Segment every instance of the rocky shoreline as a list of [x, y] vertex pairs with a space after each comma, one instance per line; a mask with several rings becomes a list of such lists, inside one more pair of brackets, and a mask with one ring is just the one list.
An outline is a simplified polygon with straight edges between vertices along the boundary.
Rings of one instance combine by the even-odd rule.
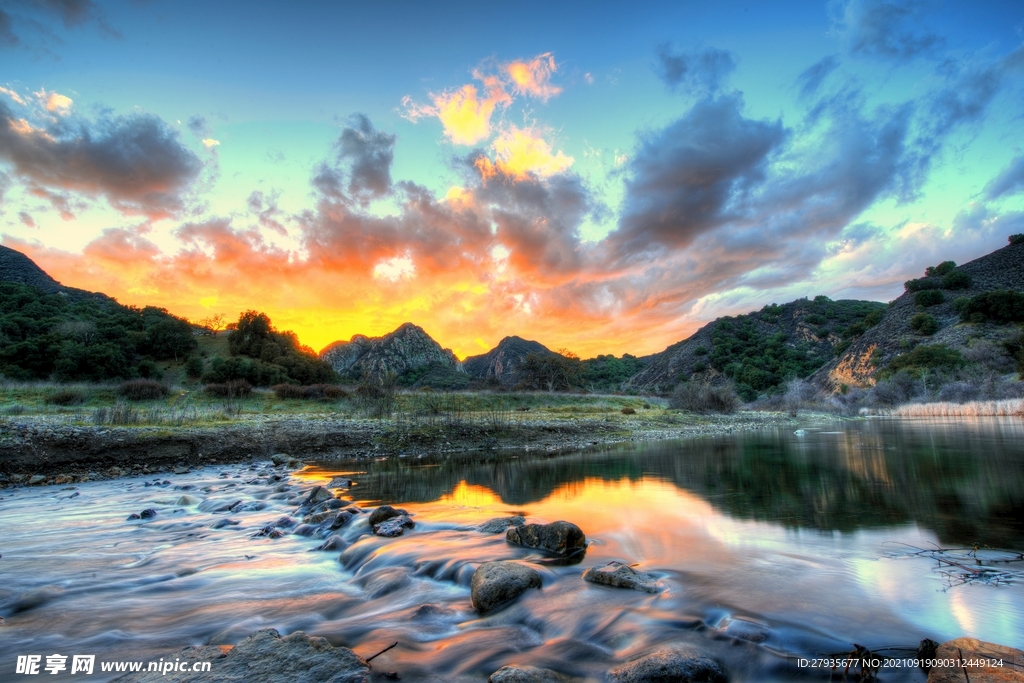
[[26, 416], [0, 422], [0, 487], [70, 483], [168, 471], [181, 473], [205, 465], [269, 459], [274, 453], [286, 453], [298, 459], [322, 460], [398, 456], [415, 456], [474, 451], [514, 450], [564, 453], [614, 444], [712, 435], [795, 424], [794, 419], [782, 413], [744, 412], [734, 415], [698, 416], [683, 414], [673, 419], [645, 419], [642, 415], [569, 419], [522, 419], [497, 427], [484, 421], [447, 424], [356, 419], [333, 419], [318, 415], [283, 418], [257, 414], [220, 426], [160, 426], [114, 427], [84, 425], [60, 416]]

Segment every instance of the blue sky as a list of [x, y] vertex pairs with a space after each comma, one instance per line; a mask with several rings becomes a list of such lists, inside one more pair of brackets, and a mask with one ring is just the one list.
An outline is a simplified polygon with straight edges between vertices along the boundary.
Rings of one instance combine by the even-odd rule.
[[108, 292], [126, 303], [160, 305], [193, 319], [257, 308], [316, 348], [357, 333], [382, 334], [410, 319], [462, 356], [482, 352], [510, 333], [587, 354], [659, 351], [711, 319], [803, 296], [891, 299], [907, 278], [942, 260], [967, 261], [1005, 244], [1007, 234], [1023, 231], [1024, 4], [1007, 2], [970, 3], [886, 1], [579, 4], [382, 3], [369, 5], [71, 0], [11, 0], [0, 5], [0, 227], [4, 245], [23, 250], [65, 284]]

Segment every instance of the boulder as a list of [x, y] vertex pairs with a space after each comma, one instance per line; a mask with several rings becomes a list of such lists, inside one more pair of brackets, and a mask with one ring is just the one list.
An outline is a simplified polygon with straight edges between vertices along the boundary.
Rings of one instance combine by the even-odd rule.
[[391, 518], [401, 515], [408, 515], [407, 511], [403, 509], [397, 509], [387, 505], [382, 505], [375, 509], [370, 515], [368, 523], [372, 527]]
[[564, 521], [558, 521], [550, 524], [529, 524], [522, 526], [509, 528], [506, 534], [506, 542], [531, 548], [538, 548], [561, 554], [570, 554], [586, 549], [586, 537], [580, 528], [574, 524]]
[[373, 599], [384, 596], [406, 587], [410, 583], [411, 571], [408, 567], [391, 567], [374, 571], [358, 580], [369, 598]]
[[273, 681], [277, 683], [367, 683], [369, 675], [369, 666], [364, 660], [346, 647], [333, 647], [325, 638], [308, 636], [300, 630], [282, 638], [275, 629], [264, 629], [250, 635], [224, 654], [219, 646], [187, 647], [172, 658], [166, 658], [167, 663], [172, 665], [175, 660], [194, 662], [208, 660], [212, 664], [209, 672], [195, 673], [191, 671], [149, 672], [132, 673], [115, 679], [118, 683], [238, 683], [258, 681]]
[[525, 518], [521, 516], [511, 516], [509, 517], [496, 518], [485, 521], [477, 527], [477, 530], [483, 533], [494, 534], [504, 532], [510, 527], [522, 527], [525, 523]]
[[351, 479], [344, 477], [335, 477], [327, 484], [327, 488], [332, 489], [336, 488], [347, 489], [351, 487]]
[[38, 485], [43, 483], [46, 481], [46, 477], [43, 475], [34, 475], [28, 481], [29, 485]]
[[322, 486], [315, 486], [310, 492], [306, 498], [302, 501], [301, 505], [306, 506], [318, 504], [332, 499], [334, 496], [329, 490]]
[[583, 573], [583, 579], [589, 582], [615, 587], [627, 588], [655, 594], [659, 590], [656, 584], [656, 579], [645, 573], [634, 570], [632, 567], [613, 560], [606, 565], [592, 567]]
[[511, 561], [485, 562], [474, 572], [471, 582], [471, 599], [474, 608], [482, 614], [486, 614], [513, 600], [530, 588], [540, 588], [542, 583], [541, 576], [536, 570], [522, 563]]
[[274, 465], [278, 466], [286, 464], [288, 461], [292, 459], [289, 455], [281, 453], [271, 455], [271, 460]]
[[531, 666], [508, 665], [501, 668], [489, 677], [488, 683], [569, 683], [572, 679], [556, 672]]
[[1002, 660], [1002, 666], [942, 666], [934, 667], [929, 671], [927, 683], [962, 683], [967, 680], [973, 683], [1024, 683], [1024, 651], [971, 638], [961, 637], [944, 643], [938, 646], [935, 656], [936, 663], [956, 663], [949, 660], [975, 660], [973, 663], [983, 663], [977, 660]]
[[189, 506], [198, 504], [202, 502], [202, 499], [187, 494], [179, 497], [175, 504], [181, 506]]
[[390, 518], [385, 521], [375, 525], [372, 527], [374, 532], [377, 536], [388, 537], [396, 537], [402, 535], [406, 529], [414, 528], [415, 524], [409, 516], [405, 515], [398, 515], [400, 516]]
[[612, 680], [621, 683], [726, 683], [727, 679], [717, 662], [693, 650], [685, 648], [659, 650], [609, 671]]
[[343, 539], [336, 535], [332, 535], [325, 540], [321, 545], [314, 549], [318, 551], [342, 551], [348, 546]]

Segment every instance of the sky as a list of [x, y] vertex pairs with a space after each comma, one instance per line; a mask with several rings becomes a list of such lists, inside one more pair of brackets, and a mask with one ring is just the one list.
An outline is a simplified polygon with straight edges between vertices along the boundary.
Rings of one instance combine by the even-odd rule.
[[485, 352], [510, 334], [587, 356], [656, 353], [716, 318], [813, 295], [887, 301], [901, 294], [903, 282], [944, 259], [964, 263], [1005, 245], [1007, 236], [1024, 231], [1024, 2], [833, 0], [823, 2], [437, 3], [394, 1], [371, 3], [151, 0], [0, 0], [0, 242], [25, 253], [62, 284], [110, 294], [126, 305], [157, 305], [195, 321], [257, 309], [316, 350], [359, 333], [376, 337], [412, 321], [461, 358]]

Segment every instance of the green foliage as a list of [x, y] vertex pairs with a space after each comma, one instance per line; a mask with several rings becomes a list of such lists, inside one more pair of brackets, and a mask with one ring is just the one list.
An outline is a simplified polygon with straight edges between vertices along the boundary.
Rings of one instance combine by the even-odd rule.
[[54, 378], [61, 381], [105, 381], [131, 378], [137, 375], [139, 362], [146, 356], [154, 360], [168, 359], [184, 353], [196, 346], [188, 322], [170, 315], [165, 309], [125, 307], [106, 297], [73, 290], [60, 294], [48, 294], [29, 286], [10, 282], [0, 282], [0, 373], [12, 379], [31, 380]]
[[928, 307], [940, 304], [944, 302], [944, 296], [940, 290], [933, 289], [931, 290], [925, 290], [918, 292], [915, 296], [915, 304], [919, 306]]
[[228, 344], [232, 357], [228, 359], [212, 358], [209, 369], [201, 378], [208, 383], [223, 383], [233, 380], [244, 380], [255, 386], [269, 386], [286, 383], [303, 385], [334, 382], [338, 379], [332, 368], [326, 363], [320, 360], [312, 349], [301, 345], [293, 332], [275, 330], [266, 314], [251, 310], [242, 313], [236, 327], [229, 335]]
[[863, 322], [868, 328], [873, 327], [879, 323], [880, 323], [884, 315], [884, 310], [879, 309], [871, 312], [866, 315]]
[[162, 374], [154, 361], [146, 359], [139, 363], [137, 370], [138, 375], [143, 378], [159, 380], [162, 376]]
[[982, 322], [989, 320], [999, 323], [1020, 322], [1024, 321], [1024, 294], [1011, 290], [995, 290], [983, 293], [971, 298], [967, 303], [962, 305], [960, 313], [962, 320], [973, 322]]
[[940, 286], [940, 281], [935, 278], [927, 278], [922, 278], [909, 280], [904, 283], [905, 290], [909, 292], [917, 292], [930, 289], [938, 289]]
[[867, 328], [866, 324], [862, 321], [858, 321], [847, 327], [843, 332], [841, 336], [845, 339], [850, 339], [859, 336], [865, 332]]
[[191, 379], [197, 379], [201, 377], [203, 373], [204, 367], [202, 357], [194, 355], [189, 357], [185, 365], [186, 376]]
[[583, 379], [583, 364], [578, 358], [565, 352], [561, 353], [530, 353], [524, 360], [519, 372], [520, 388], [528, 389], [554, 391], [567, 391], [581, 387]]
[[956, 263], [952, 261], [945, 261], [936, 266], [926, 268], [925, 273], [925, 277], [940, 276], [944, 276], [953, 272], [956, 267]]
[[[626, 354], [619, 358], [609, 354], [582, 361], [582, 372], [580, 376], [581, 385], [594, 391], [617, 391], [627, 379], [638, 373], [645, 366], [644, 362], [632, 355]], [[707, 354], [707, 348], [703, 352]]]
[[955, 312], [962, 315], [969, 305], [970, 305], [971, 299], [970, 297], [958, 297], [951, 302], [951, 307], [953, 310]]
[[709, 352], [707, 348], [703, 346], [698, 346], [693, 350], [694, 355], [699, 356], [706, 356]]
[[966, 289], [972, 285], [972, 278], [966, 273], [961, 271], [958, 271], [947, 274], [942, 278], [941, 285], [943, 289], [955, 290]]
[[1020, 244], [1024, 243], [1024, 234], [1013, 234], [1008, 237], [1008, 242], [1012, 245]]
[[929, 336], [934, 334], [938, 331], [939, 327], [937, 319], [932, 315], [925, 313], [917, 313], [910, 319], [910, 327], [922, 335]]
[[879, 375], [879, 379], [884, 379], [893, 375], [901, 370], [905, 370], [914, 375], [926, 370], [954, 370], [963, 366], [966, 362], [960, 352], [940, 344], [934, 345], [921, 345], [916, 347], [908, 353], [895, 357]]

